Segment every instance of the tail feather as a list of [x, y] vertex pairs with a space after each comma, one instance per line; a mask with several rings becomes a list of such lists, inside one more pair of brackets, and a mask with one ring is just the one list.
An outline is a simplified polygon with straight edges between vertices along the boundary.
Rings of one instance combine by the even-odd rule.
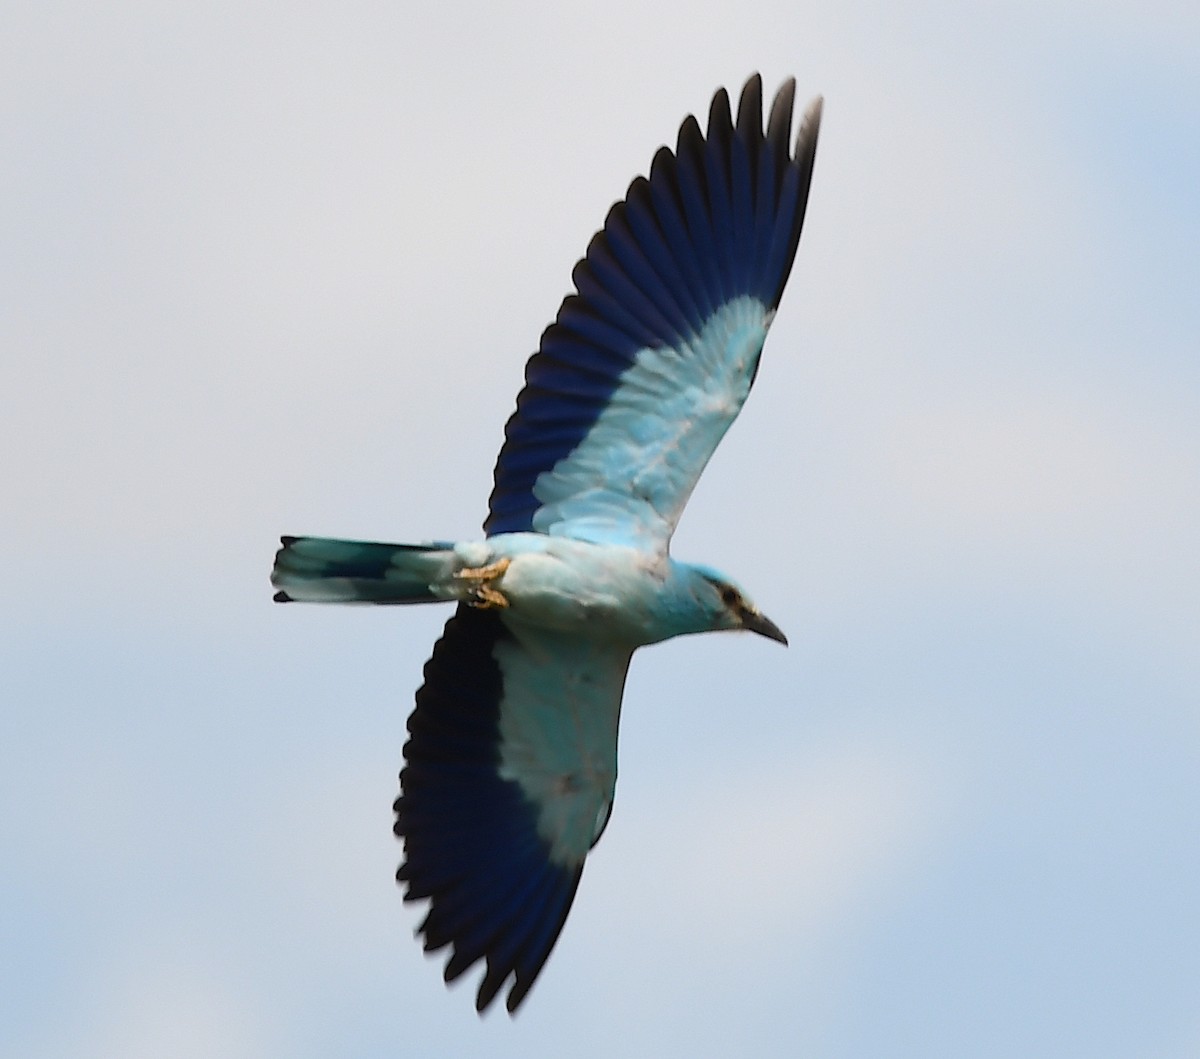
[[278, 590], [273, 598], [278, 602], [361, 602], [377, 604], [406, 604], [444, 601], [448, 596], [437, 594], [435, 587], [452, 577], [454, 558], [453, 543], [437, 542], [415, 545], [392, 544], [309, 537], [284, 536], [276, 558], [270, 581]]

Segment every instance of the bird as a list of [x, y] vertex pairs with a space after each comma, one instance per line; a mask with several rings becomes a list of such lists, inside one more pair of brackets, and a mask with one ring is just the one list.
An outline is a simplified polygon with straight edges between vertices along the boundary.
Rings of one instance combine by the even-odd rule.
[[447, 984], [483, 961], [475, 1004], [481, 1015], [506, 987], [505, 1008], [515, 1014], [548, 961], [575, 898], [585, 860], [609, 823], [616, 783], [618, 725], [628, 665], [636, 649], [682, 635], [744, 629], [785, 645], [788, 639], [734, 580], [708, 566], [676, 561], [669, 548], [675, 526], [706, 464], [747, 398], [796, 253], [808, 200], [823, 103], [817, 96], [794, 125], [795, 79], [784, 81], [763, 121], [762, 78], [756, 73], [743, 85], [735, 116], [724, 87], [712, 99], [705, 133], [693, 115], [682, 121], [673, 150], [664, 145], [611, 210], [572, 272], [573, 288], [532, 354], [496, 463], [482, 539], [396, 544], [284, 535], [271, 574], [277, 602], [457, 605], [425, 666], [408, 725], [393, 832], [404, 844], [397, 876], [406, 902], [429, 902], [416, 934], [427, 953], [449, 949], [442, 973]]

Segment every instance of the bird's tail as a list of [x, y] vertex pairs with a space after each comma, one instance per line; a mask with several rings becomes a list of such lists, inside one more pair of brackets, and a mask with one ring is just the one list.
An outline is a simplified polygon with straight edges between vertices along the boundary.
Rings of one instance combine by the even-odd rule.
[[323, 538], [284, 536], [276, 558], [270, 581], [278, 590], [273, 598], [278, 602], [361, 602], [379, 604], [406, 604], [444, 601], [448, 596], [436, 594], [435, 586], [446, 583], [455, 564], [453, 544], [440, 542], [412, 545], [365, 542]]

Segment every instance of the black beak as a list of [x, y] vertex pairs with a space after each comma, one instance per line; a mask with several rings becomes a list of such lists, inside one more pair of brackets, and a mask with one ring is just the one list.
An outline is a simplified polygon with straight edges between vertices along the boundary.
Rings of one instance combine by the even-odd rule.
[[764, 615], [756, 611], [745, 610], [742, 615], [742, 628], [756, 633], [781, 644], [788, 646], [788, 639], [779, 627]]

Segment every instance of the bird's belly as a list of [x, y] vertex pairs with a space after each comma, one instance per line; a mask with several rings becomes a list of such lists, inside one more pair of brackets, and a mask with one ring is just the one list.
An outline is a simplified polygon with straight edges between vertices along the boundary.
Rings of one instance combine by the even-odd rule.
[[498, 586], [509, 601], [508, 615], [515, 620], [568, 632], [645, 644], [656, 580], [636, 554], [625, 556], [626, 548], [606, 555], [589, 545], [583, 549], [571, 548], [568, 554], [556, 554], [557, 549], [515, 556]]

